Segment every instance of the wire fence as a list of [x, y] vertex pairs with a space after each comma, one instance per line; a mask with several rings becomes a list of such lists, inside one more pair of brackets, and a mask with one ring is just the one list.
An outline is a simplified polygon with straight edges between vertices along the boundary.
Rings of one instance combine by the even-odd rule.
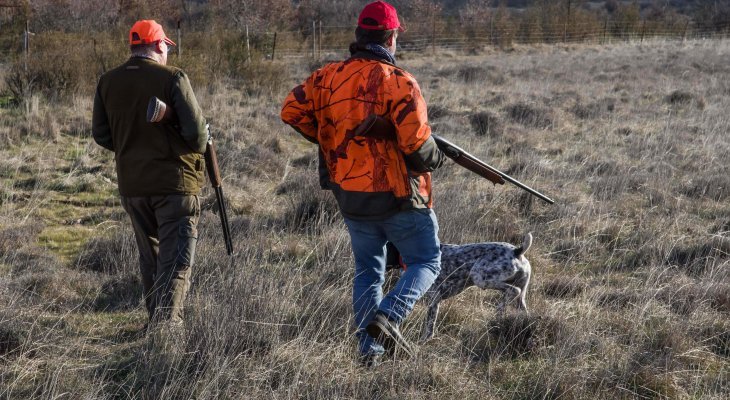
[[[680, 21], [674, 23], [645, 21], [624, 22], [607, 19], [602, 23], [584, 22], [558, 23], [554, 24], [515, 22], [503, 23], [493, 21], [477, 26], [437, 23], [413, 25], [398, 37], [398, 49], [402, 52], [472, 51], [491, 46], [504, 48], [516, 44], [547, 44], [570, 43], [607, 44], [620, 41], [633, 42], [657, 38], [680, 40], [703, 38], [725, 38], [730, 36], [730, 21], [710, 27], [696, 22]], [[307, 58], [318, 59], [345, 55], [354, 36], [354, 28], [349, 26], [327, 26], [316, 20], [308, 29], [293, 31], [249, 30], [245, 27], [228, 39], [228, 47], [212, 44], [208, 41], [198, 39], [200, 32], [187, 32], [179, 25], [169, 33], [179, 44], [176, 54], [180, 57], [187, 56], [192, 57], [212, 50], [229, 51], [233, 48], [244, 53], [243, 60], [247, 61], [254, 57], [271, 60], [282, 58]], [[43, 40], [34, 46], [34, 37], [39, 37], [47, 33], [31, 31], [32, 22], [27, 22], [23, 31], [19, 33], [18, 50], [28, 56], [32, 49], [36, 53], [45, 51]], [[126, 47], [125, 37], [106, 40], [100, 37], [94, 40], [94, 45], [102, 47], [117, 46]], [[47, 32], [54, 35], [59, 32]]]
[[[723, 38], [730, 37], [730, 22], [710, 27], [692, 22], [680, 22], [669, 25], [661, 25], [643, 21], [629, 23], [607, 20], [601, 26], [593, 23], [581, 23], [549, 25], [534, 23], [508, 24], [474, 27], [463, 27], [440, 29], [435, 26], [416, 26], [398, 37], [398, 50], [405, 52], [471, 51], [487, 47], [507, 47], [517, 44], [549, 44], [568, 43], [607, 44], [619, 42], [642, 42], [646, 40], [657, 38], [672, 40]], [[346, 54], [349, 46], [353, 39], [353, 28], [338, 26], [315, 26], [305, 31], [255, 32], [250, 33], [259, 37], [258, 43], [270, 46], [270, 52], [266, 47], [260, 48], [270, 57], [295, 58], [317, 58]]]

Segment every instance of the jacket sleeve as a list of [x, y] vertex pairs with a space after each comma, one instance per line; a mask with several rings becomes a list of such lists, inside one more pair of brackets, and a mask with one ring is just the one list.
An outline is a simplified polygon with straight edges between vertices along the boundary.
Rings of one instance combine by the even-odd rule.
[[289, 94], [285, 100], [281, 112], [281, 118], [283, 122], [289, 125], [302, 135], [306, 139], [314, 143], [318, 143], [317, 138], [317, 123], [314, 111], [314, 103], [312, 99], [313, 74], [302, 84], [294, 88]]
[[195, 151], [199, 153], [204, 153], [207, 145], [207, 134], [206, 121], [196, 99], [187, 75], [181, 71], [174, 76], [171, 93], [172, 105], [178, 118], [180, 126], [180, 133], [183, 138], [191, 147]]
[[419, 173], [430, 172], [440, 167], [445, 159], [445, 155], [440, 151], [431, 135], [431, 129], [427, 121], [427, 112], [426, 105], [417, 82], [409, 75], [401, 71], [395, 72], [396, 85], [391, 86], [391, 92], [395, 95], [393, 108], [391, 110], [391, 120], [395, 126], [399, 149], [403, 152], [405, 160], [409, 168]]
[[112, 135], [107, 114], [100, 93], [100, 84], [96, 91], [93, 105], [92, 124], [92, 135], [95, 142], [101, 146], [109, 150], [114, 151]]

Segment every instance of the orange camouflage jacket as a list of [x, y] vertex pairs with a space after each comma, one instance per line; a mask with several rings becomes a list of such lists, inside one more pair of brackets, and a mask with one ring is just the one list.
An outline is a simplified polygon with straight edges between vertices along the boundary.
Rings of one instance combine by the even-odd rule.
[[[332, 190], [344, 215], [351, 218], [365, 219], [383, 217], [402, 210], [417, 208], [430, 208], [432, 204], [431, 172], [443, 163], [444, 157], [435, 144], [427, 120], [426, 105], [416, 81], [409, 73], [363, 50], [344, 62], [331, 63], [316, 71], [302, 84], [294, 88], [285, 100], [281, 113], [282, 120], [308, 139], [320, 145], [320, 162], [325, 165], [328, 181], [327, 188]], [[389, 139], [377, 135], [355, 136], [355, 128], [372, 113], [391, 121], [395, 127], [396, 138]]]

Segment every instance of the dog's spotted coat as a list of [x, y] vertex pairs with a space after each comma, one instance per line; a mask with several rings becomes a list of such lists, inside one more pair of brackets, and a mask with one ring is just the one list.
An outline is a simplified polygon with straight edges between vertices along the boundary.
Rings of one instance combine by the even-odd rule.
[[517, 299], [516, 308], [527, 311], [525, 300], [531, 274], [531, 267], [529, 262], [524, 256], [532, 242], [532, 236], [530, 232], [524, 236], [521, 248], [508, 243], [481, 243], [461, 245], [441, 244], [441, 272], [425, 296], [429, 308], [421, 338], [422, 342], [429, 339], [435, 334], [434, 329], [439, 307], [439, 302], [453, 296], [474, 285], [482, 289], [492, 288], [503, 291], [503, 297], [498, 307], [498, 312], [502, 313], [507, 303]]

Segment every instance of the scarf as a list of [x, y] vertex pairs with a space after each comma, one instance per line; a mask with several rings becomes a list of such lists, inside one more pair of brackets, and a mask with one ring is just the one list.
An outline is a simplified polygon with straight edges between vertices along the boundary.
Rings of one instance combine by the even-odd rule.
[[367, 44], [363, 46], [353, 43], [350, 47], [350, 51], [353, 55], [359, 51], [365, 51], [371, 54], [376, 58], [381, 59], [393, 65], [396, 65], [396, 60], [394, 55], [384, 47], [380, 45], [372, 43]]

